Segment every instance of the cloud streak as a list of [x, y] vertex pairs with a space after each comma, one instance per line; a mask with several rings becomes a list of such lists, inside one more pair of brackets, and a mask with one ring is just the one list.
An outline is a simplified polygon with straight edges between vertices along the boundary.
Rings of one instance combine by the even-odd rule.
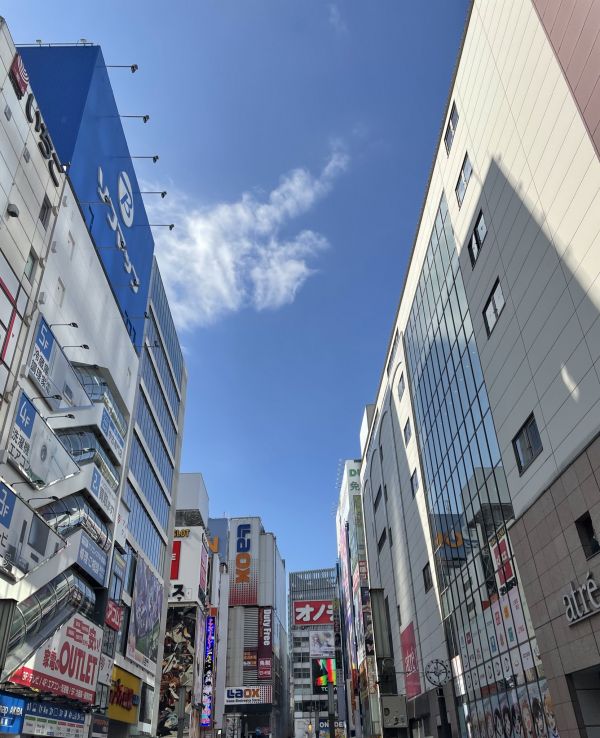
[[332, 152], [324, 168], [317, 177], [304, 168], [294, 169], [283, 176], [277, 186], [263, 199], [245, 192], [237, 202], [219, 203], [203, 208], [195, 207], [188, 196], [171, 192], [169, 199], [147, 207], [150, 218], [168, 218], [157, 222], [173, 222], [177, 225], [173, 231], [164, 230], [155, 234], [158, 261], [167, 290], [174, 319], [178, 327], [183, 330], [213, 323], [227, 315], [248, 308], [259, 311], [279, 308], [293, 302], [300, 288], [315, 271], [311, 264], [330, 245], [324, 236], [311, 230], [305, 230], [289, 235], [293, 220], [307, 213], [330, 192], [336, 178], [348, 168], [349, 157], [339, 145]]

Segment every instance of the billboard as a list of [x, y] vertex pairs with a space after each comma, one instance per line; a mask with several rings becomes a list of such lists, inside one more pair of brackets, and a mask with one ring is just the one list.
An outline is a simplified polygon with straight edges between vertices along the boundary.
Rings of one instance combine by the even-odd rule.
[[86, 407], [91, 407], [92, 403], [45, 319], [40, 314], [29, 360], [28, 375], [52, 411], [66, 410], [73, 407], [79, 408]]
[[268, 704], [272, 704], [272, 684], [248, 687], [226, 687], [224, 704], [227, 706], [232, 705], [243, 705]]
[[108, 556], [88, 534], [82, 529], [77, 559], [77, 563], [99, 586], [104, 586], [106, 579], [106, 575], [108, 560]]
[[204, 661], [202, 679], [201, 711], [200, 724], [202, 728], [210, 728], [212, 724], [213, 710], [213, 689], [215, 637], [215, 616], [207, 616], [206, 623]]
[[238, 518], [232, 520], [230, 533], [232, 541], [230, 552], [231, 559], [229, 568], [230, 577], [229, 606], [248, 605], [258, 605], [259, 531], [259, 522], [257, 518]]
[[208, 553], [205, 544], [205, 534], [202, 526], [191, 526], [183, 528], [175, 528], [170, 573], [171, 584], [170, 588], [169, 601], [174, 603], [195, 602], [199, 600], [199, 590], [205, 591]]
[[422, 689], [418, 663], [417, 651], [413, 623], [411, 622], [401, 633], [401, 645], [405, 676], [405, 680], [406, 698], [411, 699], [421, 694]]
[[37, 566], [66, 544], [47, 523], [6, 484], [0, 480], [0, 571], [14, 579], [20, 579], [32, 568]]
[[138, 556], [127, 644], [127, 657], [149, 670], [153, 671], [157, 661], [160, 632], [160, 619], [162, 607], [163, 588], [161, 583], [142, 558]]
[[140, 190], [102, 53], [98, 45], [59, 47], [25, 47], [20, 50], [33, 89], [60, 160], [69, 162], [69, 177], [78, 198], [88, 227], [98, 248], [98, 254], [136, 350], [141, 350], [145, 314], [150, 283], [154, 242]]
[[22, 732], [27, 735], [40, 736], [52, 736], [56, 738], [87, 738], [86, 715], [83, 711], [60, 705], [43, 702], [28, 701], [25, 708]]
[[23, 717], [25, 708], [25, 700], [10, 694], [0, 692], [0, 735], [9, 734], [20, 734], [22, 730]]
[[36, 690], [91, 704], [94, 702], [102, 637], [102, 629], [84, 617], [76, 614], [72, 616], [54, 634], [26, 663], [15, 670], [9, 677], [9, 681]]
[[333, 658], [319, 658], [315, 659], [311, 659], [311, 664], [313, 691], [316, 694], [321, 693], [326, 694], [328, 690], [328, 684], [337, 685], [336, 660]]
[[309, 634], [309, 640], [310, 658], [335, 658], [335, 635], [333, 629], [326, 629], [328, 630], [310, 631]]
[[228, 556], [229, 521], [227, 518], [209, 518], [208, 525], [209, 548], [212, 553], [218, 553], [221, 562], [228, 562]]
[[295, 600], [293, 603], [293, 625], [298, 626], [323, 625], [332, 625], [334, 620], [333, 615], [333, 604], [332, 600]]
[[138, 720], [138, 710], [140, 701], [141, 689], [141, 679], [118, 667], [114, 666], [112, 673], [107, 717], [110, 719], [129, 724], [136, 724]]
[[258, 632], [257, 667], [259, 680], [268, 680], [272, 678], [273, 631], [273, 608], [269, 607], [259, 607]]
[[8, 459], [31, 484], [39, 489], [55, 482], [74, 475], [80, 469], [55, 434], [38, 412], [29, 398], [21, 391], [18, 399], [16, 412], [8, 443]]
[[194, 676], [195, 641], [196, 637], [196, 607], [169, 607], [167, 613], [160, 692], [160, 709], [175, 710], [178, 703], [180, 686], [185, 682], [190, 690]]
[[116, 521], [117, 517], [117, 496], [109, 482], [105, 478], [98, 468], [94, 464], [91, 474], [90, 490], [94, 495], [98, 504], [111, 520]]

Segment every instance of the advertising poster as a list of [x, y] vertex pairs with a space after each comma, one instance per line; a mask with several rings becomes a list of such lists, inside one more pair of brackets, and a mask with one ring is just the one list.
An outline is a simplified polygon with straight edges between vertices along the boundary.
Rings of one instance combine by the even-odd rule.
[[209, 555], [207, 546], [204, 540], [204, 535], [202, 535], [201, 550], [199, 585], [199, 589], [202, 594], [205, 594], [207, 590], [208, 572], [208, 563]]
[[255, 518], [238, 518], [231, 521], [229, 557], [230, 555], [230, 583], [229, 606], [248, 605], [258, 605], [259, 547], [259, 521]]
[[518, 643], [522, 643], [528, 640], [528, 634], [526, 622], [518, 587], [514, 587], [508, 591], [508, 596], [510, 603], [510, 609]]
[[202, 556], [206, 549], [204, 545], [204, 532], [202, 526], [192, 526], [183, 528], [175, 528], [170, 573], [171, 583], [169, 601], [174, 603], [195, 602], [199, 599], [199, 589], [204, 593], [206, 588], [207, 552], [204, 564], [204, 586], [202, 586], [203, 571], [202, 566]]
[[53, 431], [43, 419], [25, 393], [21, 391], [19, 397], [14, 421], [8, 443], [8, 459], [30, 483], [38, 489], [71, 476], [78, 472], [79, 468]]
[[179, 690], [182, 683], [188, 684], [190, 690], [193, 683], [194, 671], [196, 624], [196, 607], [169, 607], [167, 613], [162, 670], [160, 697], [160, 709], [174, 711], [177, 706], [179, 698]]
[[270, 607], [259, 608], [258, 632], [257, 665], [259, 680], [271, 679], [272, 673], [272, 656], [273, 650], [272, 646], [273, 626], [273, 609]]
[[313, 690], [315, 694], [327, 694], [327, 688], [328, 684], [337, 685], [336, 659], [330, 658], [322, 658], [320, 659], [311, 659], [312, 675]]
[[23, 733], [36, 736], [52, 736], [56, 738], [83, 738], [87, 736], [86, 727], [86, 716], [84, 712], [58, 705], [29, 701], [26, 706], [23, 724]]
[[213, 714], [214, 671], [215, 631], [215, 618], [209, 615], [206, 620], [205, 645], [202, 678], [201, 712], [200, 717], [200, 726], [203, 728], [210, 728], [212, 724]]
[[411, 622], [401, 633], [401, 645], [405, 675], [405, 681], [406, 695], [408, 699], [412, 699], [420, 694], [422, 690], [418, 664], [417, 651], [413, 623]]
[[116, 666], [114, 666], [112, 674], [108, 710], [107, 715], [109, 719], [133, 725], [138, 722], [138, 714], [141, 691], [141, 680], [132, 674]]
[[11, 694], [0, 692], [0, 735], [10, 734], [14, 735], [22, 732], [22, 725], [26, 701]]
[[328, 630], [310, 631], [309, 634], [309, 640], [310, 658], [335, 658], [335, 638], [333, 629], [326, 629]]
[[76, 614], [71, 617], [25, 664], [14, 671], [9, 677], [9, 681], [34, 689], [94, 705], [103, 630], [84, 617]]
[[323, 625], [333, 625], [333, 604], [331, 600], [295, 600], [293, 604], [294, 626]]
[[[207, 618], [206, 614], [199, 608], [197, 608], [196, 625], [196, 632], [197, 636], [195, 646], [195, 668], [194, 691], [193, 704], [200, 705], [202, 701], [202, 687], [203, 681], [202, 676], [204, 648], [206, 640]], [[210, 616], [215, 618], [216, 614], [216, 610], [211, 609]], [[213, 622], [216, 635], [216, 618]], [[216, 654], [213, 651], [213, 661]]]
[[507, 585], [511, 585], [515, 579], [515, 571], [512, 563], [510, 546], [507, 536], [504, 534], [497, 537], [495, 541], [490, 543], [490, 546], [494, 562], [496, 581], [499, 591], [506, 592]]
[[59, 548], [64, 547], [64, 542], [47, 523], [6, 484], [0, 480], [0, 571], [14, 579], [19, 579], [31, 569], [50, 556]]
[[109, 724], [108, 718], [99, 716], [97, 715], [93, 715], [92, 720], [91, 734], [90, 738], [108, 738]]
[[28, 373], [30, 378], [53, 412], [75, 408], [91, 407], [92, 403], [44, 317], [40, 315], [29, 361]]
[[145, 668], [153, 671], [157, 660], [160, 631], [160, 618], [162, 607], [163, 589], [161, 584], [142, 558], [138, 556], [127, 645], [127, 656]]
[[252, 649], [245, 649], [243, 653], [243, 671], [252, 671], [257, 669], [257, 655], [256, 650]]

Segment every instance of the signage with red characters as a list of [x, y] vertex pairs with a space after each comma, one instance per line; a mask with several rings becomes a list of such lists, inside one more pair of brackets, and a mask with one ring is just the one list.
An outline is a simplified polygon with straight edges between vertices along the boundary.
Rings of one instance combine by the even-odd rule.
[[22, 98], [27, 90], [29, 82], [29, 78], [22, 59], [20, 55], [17, 53], [12, 62], [9, 72], [9, 76], [18, 99]]
[[331, 625], [333, 622], [333, 604], [331, 600], [297, 600], [293, 602], [294, 625], [298, 626], [319, 624], [326, 625]]
[[119, 632], [121, 626], [123, 615], [123, 610], [115, 601], [109, 600], [107, 604], [105, 619], [105, 624], [112, 629]]
[[411, 699], [421, 694], [422, 689], [420, 675], [418, 665], [417, 651], [413, 623], [411, 622], [401, 633], [401, 645], [405, 675], [406, 698]]

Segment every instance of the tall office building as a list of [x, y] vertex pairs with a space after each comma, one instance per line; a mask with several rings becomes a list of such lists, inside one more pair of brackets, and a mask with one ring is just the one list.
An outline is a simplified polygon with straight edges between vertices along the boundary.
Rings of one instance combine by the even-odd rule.
[[[1, 154], [14, 170], [14, 185], [7, 189], [12, 241], [6, 243], [5, 277], [14, 307], [5, 365], [11, 390], [3, 394], [2, 474], [10, 485], [3, 489], [7, 543], [0, 587], [3, 610], [3, 682], [12, 685], [0, 698], [15, 717], [10, 732], [39, 734], [41, 721], [52, 720], [52, 731], [68, 714], [72, 736], [110, 732], [114, 736], [153, 731], [159, 703], [152, 695], [158, 686], [167, 601], [163, 596], [180, 452], [186, 372], [153, 251], [153, 240], [101, 50], [94, 45], [22, 48], [17, 53], [3, 24], [0, 54], [7, 79], [2, 89], [4, 108]], [[25, 358], [18, 373], [12, 361], [19, 350]], [[43, 700], [31, 703], [32, 688]]]
[[[290, 656], [294, 738], [309, 738], [313, 735], [345, 736], [346, 719], [345, 684], [343, 668], [339, 605], [339, 585], [337, 568], [290, 572], [288, 601], [290, 644]], [[328, 695], [329, 685], [333, 687], [335, 724], [330, 732]]]
[[225, 697], [224, 701], [226, 734], [236, 738], [255, 733], [276, 737], [287, 734], [289, 694], [288, 673], [288, 642], [285, 619], [286, 607], [285, 563], [279, 552], [274, 534], [265, 531], [259, 517], [233, 518], [229, 521], [229, 608], [228, 617]]
[[596, 558], [600, 525], [599, 451], [600, 359], [599, 159], [598, 147], [600, 3], [545, 3], [529, 0], [475, 1], [471, 8], [374, 406], [366, 413], [361, 436], [361, 479], [371, 587], [380, 585], [387, 600], [398, 693], [406, 694], [409, 727], [413, 735], [452, 734], [471, 737], [589, 735], [598, 729], [596, 704], [600, 689], [596, 614], [598, 610]]

